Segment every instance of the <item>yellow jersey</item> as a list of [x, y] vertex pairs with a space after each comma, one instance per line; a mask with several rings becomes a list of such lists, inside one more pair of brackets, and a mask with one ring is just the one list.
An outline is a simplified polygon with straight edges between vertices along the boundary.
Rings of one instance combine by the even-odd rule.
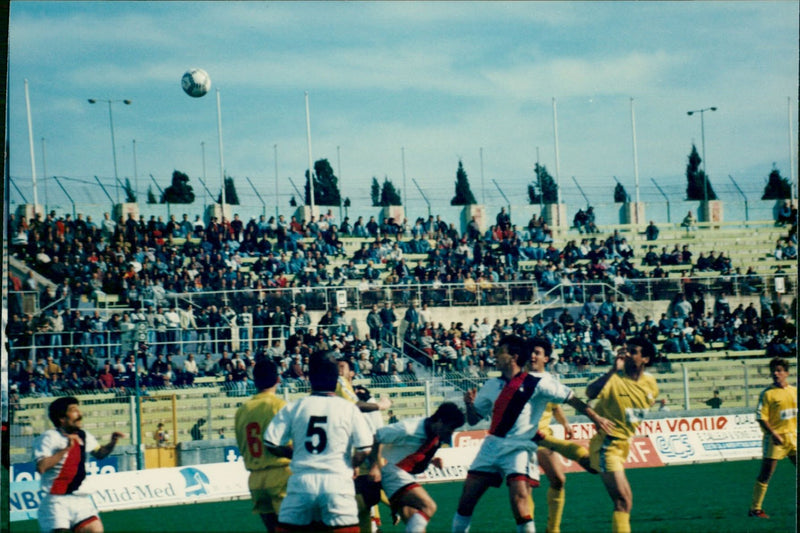
[[781, 434], [792, 433], [796, 434], [797, 430], [797, 390], [794, 386], [788, 385], [784, 389], [773, 384], [765, 389], [760, 395], [756, 413], [756, 420], [762, 420], [768, 423], [775, 433]]
[[237, 443], [247, 471], [251, 471], [280, 466], [287, 466], [291, 459], [276, 457], [266, 450], [263, 441], [263, 434], [270, 422], [280, 409], [286, 405], [285, 401], [271, 392], [260, 392], [243, 403], [238, 409], [235, 416], [235, 426]]
[[359, 400], [357, 396], [351, 383], [343, 377], [340, 376], [337, 380], [337, 385], [335, 391], [336, 395], [353, 403], [357, 403]]
[[554, 408], [558, 404], [548, 403], [544, 411], [541, 416], [538, 426], [538, 430], [545, 430], [549, 429], [552, 420], [554, 415]]
[[609, 436], [622, 439], [630, 439], [635, 433], [636, 429], [654, 403], [659, 391], [655, 378], [645, 371], [638, 380], [632, 380], [622, 372], [618, 372], [611, 377], [598, 395], [594, 408], [596, 412], [612, 421], [615, 425]]

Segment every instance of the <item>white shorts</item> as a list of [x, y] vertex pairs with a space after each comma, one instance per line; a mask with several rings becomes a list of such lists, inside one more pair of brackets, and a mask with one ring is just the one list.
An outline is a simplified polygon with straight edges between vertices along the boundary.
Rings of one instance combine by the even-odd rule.
[[387, 496], [391, 500], [402, 488], [412, 485], [419, 485], [414, 475], [405, 471], [393, 464], [386, 464], [381, 470], [381, 486]]
[[335, 474], [295, 474], [288, 479], [287, 494], [281, 505], [278, 518], [279, 523], [290, 525], [301, 526], [309, 525], [313, 522], [321, 522], [327, 526], [339, 527], [357, 525], [359, 521], [357, 503], [355, 497], [355, 487], [352, 477]]
[[498, 487], [502, 484], [503, 479], [507, 480], [522, 478], [526, 479], [531, 486], [535, 487], [539, 486], [539, 471], [536, 453], [537, 446], [531, 441], [522, 442], [515, 440], [500, 438], [493, 435], [487, 435], [469, 469], [468, 476], [477, 477], [486, 477], [490, 485]]
[[90, 495], [86, 494], [68, 494], [62, 495], [48, 494], [42, 498], [38, 513], [38, 519], [41, 532], [49, 532], [57, 529], [70, 530], [77, 526], [100, 518], [98, 511]]

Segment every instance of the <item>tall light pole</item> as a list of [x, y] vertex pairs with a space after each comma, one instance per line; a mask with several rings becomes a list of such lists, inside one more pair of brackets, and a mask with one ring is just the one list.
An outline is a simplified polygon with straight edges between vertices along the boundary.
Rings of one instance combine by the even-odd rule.
[[114, 172], [115, 182], [116, 200], [119, 205], [119, 188], [118, 171], [116, 154], [114, 126], [113, 119], [112, 104], [116, 102], [121, 102], [128, 106], [133, 102], [129, 99], [117, 100], [89, 98], [88, 101], [91, 105], [100, 102], [106, 102], [108, 105], [110, 126]]
[[139, 187], [138, 178], [138, 172], [136, 150], [136, 141], [134, 138], [132, 141], [133, 169], [134, 169], [134, 197], [136, 202], [139, 203], [138, 192]]
[[707, 184], [708, 178], [706, 168], [705, 142], [704, 129], [704, 112], [709, 111], [716, 111], [717, 107], [713, 106], [697, 110], [691, 110], [687, 112], [687, 115], [691, 116], [696, 113], [700, 113], [701, 123], [701, 137], [702, 161], [704, 177], [703, 186], [704, 202], [708, 202]]

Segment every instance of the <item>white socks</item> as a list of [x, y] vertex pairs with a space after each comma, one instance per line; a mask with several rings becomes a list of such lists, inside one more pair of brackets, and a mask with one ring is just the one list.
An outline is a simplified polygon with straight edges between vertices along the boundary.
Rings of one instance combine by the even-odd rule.
[[536, 532], [534, 520], [530, 520], [530, 521], [517, 525], [517, 533], [534, 533]]
[[408, 520], [406, 524], [405, 533], [424, 533], [428, 524], [429, 520], [425, 515], [419, 512], [415, 512]]
[[457, 512], [454, 516], [452, 524], [452, 533], [468, 533], [470, 525], [471, 520], [471, 516], [462, 516]]

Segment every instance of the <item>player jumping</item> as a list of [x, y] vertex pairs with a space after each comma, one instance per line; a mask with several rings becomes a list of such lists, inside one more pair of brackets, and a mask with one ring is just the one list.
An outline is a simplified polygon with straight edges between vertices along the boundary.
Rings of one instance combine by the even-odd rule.
[[654, 405], [658, 390], [655, 378], [644, 370], [655, 357], [655, 348], [649, 340], [636, 337], [628, 340], [626, 346], [620, 349], [610, 370], [587, 386], [587, 396], [591, 399], [597, 398], [595, 410], [615, 423], [611, 431], [598, 427], [597, 432], [590, 442], [591, 466], [600, 473], [606, 489], [614, 504], [612, 519], [612, 532], [630, 532], [630, 514], [632, 507], [632, 491], [624, 469], [624, 463], [628, 455], [631, 441], [639, 424], [649, 409]]
[[[371, 454], [372, 464], [370, 475], [374, 481], [380, 481], [384, 490], [389, 497], [393, 512], [400, 516], [406, 524], [405, 532], [424, 532], [430, 519], [436, 511], [436, 504], [427, 492], [416, 481], [414, 475], [424, 472], [430, 463], [442, 469], [442, 461], [434, 456], [441, 445], [450, 442], [453, 432], [465, 423], [464, 413], [453, 402], [443, 402], [433, 415], [427, 418], [406, 419], [378, 429], [375, 436], [375, 444]], [[386, 464], [381, 468], [381, 457], [386, 458]]]
[[452, 532], [468, 532], [473, 511], [480, 498], [490, 486], [499, 487], [504, 478], [508, 486], [510, 501], [518, 532], [535, 532], [530, 487], [539, 485], [534, 470], [536, 466], [530, 459], [537, 446], [534, 441], [541, 415], [549, 402], [567, 403], [590, 418], [600, 428], [611, 430], [612, 424], [575, 396], [571, 390], [557, 381], [550, 374], [528, 373], [521, 370], [530, 357], [525, 341], [516, 335], [507, 335], [501, 339], [496, 354], [496, 364], [502, 376], [488, 380], [477, 394], [474, 389], [467, 392], [464, 397], [467, 410], [467, 420], [472, 426], [491, 413], [491, 425], [478, 453], [470, 468], [452, 524]]

